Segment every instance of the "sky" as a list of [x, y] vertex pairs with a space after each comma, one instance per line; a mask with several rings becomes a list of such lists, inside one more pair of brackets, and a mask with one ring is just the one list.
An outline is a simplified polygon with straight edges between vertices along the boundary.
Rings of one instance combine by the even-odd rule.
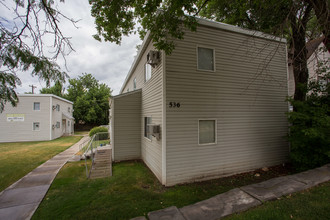
[[[87, 0], [66, 0], [65, 3], [58, 3], [59, 10], [66, 16], [75, 20], [80, 20], [76, 25], [78, 29], [73, 26], [69, 21], [61, 20], [59, 25], [64, 35], [71, 37], [71, 42], [75, 51], [66, 56], [66, 67], [64, 60], [60, 56], [56, 62], [61, 68], [61, 70], [67, 72], [70, 78], [75, 78], [84, 73], [90, 73], [101, 83], [105, 83], [113, 90], [112, 95], [116, 95], [118, 94], [137, 53], [136, 45], [141, 44], [142, 42], [137, 35], [130, 35], [129, 37], [125, 37], [124, 36], [120, 46], [109, 42], [100, 42], [94, 39], [92, 35], [96, 34], [94, 19], [91, 15], [91, 8]], [[33, 84], [33, 85], [37, 86], [34, 93], [38, 93], [41, 88], [45, 87], [45, 83], [36, 77], [32, 77], [29, 71], [25, 72], [19, 72], [18, 77], [22, 80], [22, 85], [17, 87], [16, 92], [20, 93], [31, 92], [31, 87], [28, 86]], [[7, 9], [0, 5], [0, 14], [8, 13]], [[46, 42], [46, 44], [51, 45], [52, 41]]]

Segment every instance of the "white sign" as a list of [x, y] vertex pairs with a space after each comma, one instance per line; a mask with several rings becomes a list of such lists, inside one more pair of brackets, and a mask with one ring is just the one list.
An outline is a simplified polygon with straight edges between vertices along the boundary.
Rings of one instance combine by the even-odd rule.
[[7, 118], [7, 122], [15, 122], [13, 121], [17, 122], [21, 122], [24, 121], [25, 114], [6, 114]]

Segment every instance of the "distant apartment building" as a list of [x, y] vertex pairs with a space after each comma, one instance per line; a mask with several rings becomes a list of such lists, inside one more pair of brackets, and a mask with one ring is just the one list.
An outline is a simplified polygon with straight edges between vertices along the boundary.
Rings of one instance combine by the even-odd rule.
[[0, 115], [0, 142], [34, 141], [51, 140], [55, 139], [64, 135], [69, 135], [74, 133], [74, 119], [72, 115], [73, 111], [73, 103], [60, 97], [50, 94], [18, 94], [19, 101], [16, 107], [14, 107], [9, 104], [6, 105], [4, 111]]

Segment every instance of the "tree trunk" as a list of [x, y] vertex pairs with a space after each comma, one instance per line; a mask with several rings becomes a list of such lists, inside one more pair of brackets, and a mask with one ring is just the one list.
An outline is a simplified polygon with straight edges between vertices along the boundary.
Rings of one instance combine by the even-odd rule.
[[292, 31], [292, 36], [293, 58], [293, 71], [295, 82], [295, 89], [294, 100], [299, 101], [305, 101], [306, 97], [308, 81], [309, 73], [308, 75], [307, 60], [306, 37], [306, 28], [312, 8], [311, 4], [307, 4], [304, 9], [304, 15], [301, 19], [297, 18], [297, 11], [292, 9], [292, 13], [289, 18], [290, 20]]

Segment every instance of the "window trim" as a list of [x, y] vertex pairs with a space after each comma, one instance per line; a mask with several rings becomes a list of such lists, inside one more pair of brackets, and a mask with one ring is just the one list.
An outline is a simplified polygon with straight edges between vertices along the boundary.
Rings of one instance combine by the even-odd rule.
[[144, 134], [143, 135], [145, 139], [151, 142], [152, 140], [152, 135], [150, 139], [146, 136], [145, 137], [146, 133], [146, 129], [145, 125], [146, 127], [145, 120], [147, 118], [151, 118], [151, 124], [152, 122], [152, 116], [145, 116], [143, 117], [144, 129]]
[[[215, 53], [215, 48], [201, 45], [196, 45], [196, 61], [197, 71], [212, 72], [216, 72], [216, 68]], [[213, 70], [211, 70], [199, 69], [198, 62], [198, 48], [202, 48], [209, 49], [213, 50]]]
[[[36, 131], [40, 131], [40, 122], [34, 122], [32, 124], [32, 131]], [[37, 124], [38, 123], [39, 126], [37, 127], [39, 127], [38, 130], [35, 129], [35, 124]]]
[[[33, 102], [33, 110], [36, 111], [40, 111], [41, 109], [41, 103], [39, 102]], [[38, 103], [39, 103], [39, 109], [35, 109], [35, 104]]]
[[[146, 62], [144, 66], [144, 76], [145, 82], [148, 82], [152, 77], [152, 66]], [[147, 79], [146, 75], [147, 77], [146, 73], [147, 69], [147, 65], [151, 66], [150, 67], [150, 77], [151, 78]]]
[[[198, 119], [198, 146], [216, 145], [217, 143], [217, 119], [215, 118], [200, 118], [202, 119]], [[208, 121], [206, 120], [210, 121], [211, 120], [215, 121], [215, 142], [213, 143], [208, 143], [200, 144], [199, 135], [200, 137], [199, 128], [200, 130], [199, 122], [202, 121]]]

